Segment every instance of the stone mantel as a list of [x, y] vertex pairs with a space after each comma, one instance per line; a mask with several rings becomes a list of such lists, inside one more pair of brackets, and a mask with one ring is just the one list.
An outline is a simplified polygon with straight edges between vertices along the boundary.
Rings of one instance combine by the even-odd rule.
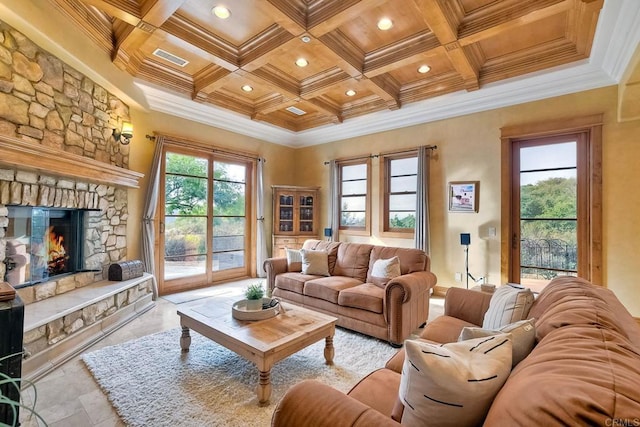
[[34, 170], [47, 174], [70, 178], [75, 178], [87, 181], [129, 188], [139, 188], [138, 182], [145, 174], [101, 162], [93, 159], [60, 150], [55, 148], [29, 142], [5, 135], [0, 135], [0, 165], [8, 165], [19, 169]]

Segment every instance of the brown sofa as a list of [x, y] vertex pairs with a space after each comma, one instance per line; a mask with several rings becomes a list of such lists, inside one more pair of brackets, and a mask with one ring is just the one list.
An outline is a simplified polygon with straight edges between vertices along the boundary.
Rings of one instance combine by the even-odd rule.
[[[400, 346], [409, 335], [427, 320], [429, 311], [429, 301], [430, 289], [436, 285], [436, 277], [430, 270], [430, 260], [423, 250], [408, 248], [385, 247], [366, 244], [306, 240], [302, 249], [327, 251], [330, 277], [303, 274], [299, 268], [288, 268], [287, 258], [270, 258], [265, 261], [264, 266], [267, 273], [267, 284], [273, 295], [283, 300], [337, 317], [339, 326], [388, 341], [393, 345]], [[376, 260], [386, 260], [395, 256], [399, 258], [401, 275], [389, 280], [386, 284], [371, 275], [372, 267]]]
[[[580, 425], [617, 426], [640, 425], [640, 327], [611, 291], [580, 279], [564, 277], [555, 279], [540, 293], [528, 315], [536, 319], [536, 345], [532, 352], [515, 367], [493, 401], [485, 419], [477, 422], [489, 426], [535, 426]], [[404, 356], [404, 348], [381, 369], [373, 372], [358, 383], [347, 395], [316, 381], [304, 381], [291, 388], [279, 403], [273, 415], [272, 426], [397, 426], [403, 410], [398, 394]], [[422, 338], [442, 343], [456, 341], [463, 327], [481, 325], [492, 294], [457, 288], [450, 288], [445, 299], [445, 314], [426, 325]]]

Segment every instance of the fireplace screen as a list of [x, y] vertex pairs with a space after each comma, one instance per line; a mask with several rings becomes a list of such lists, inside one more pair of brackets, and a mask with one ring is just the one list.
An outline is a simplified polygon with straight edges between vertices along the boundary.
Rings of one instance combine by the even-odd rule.
[[52, 277], [77, 272], [83, 270], [83, 258], [84, 210], [70, 209], [11, 206], [9, 210], [9, 222], [6, 234], [6, 256], [7, 270], [5, 280], [14, 286], [34, 284], [47, 280]]

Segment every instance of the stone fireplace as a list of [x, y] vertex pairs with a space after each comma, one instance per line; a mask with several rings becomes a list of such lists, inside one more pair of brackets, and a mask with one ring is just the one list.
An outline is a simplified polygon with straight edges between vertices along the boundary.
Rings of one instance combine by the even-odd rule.
[[[19, 294], [25, 303], [35, 302], [105, 278], [105, 273], [110, 263], [126, 259], [127, 190], [107, 185], [12, 169], [0, 169], [0, 224], [2, 228], [0, 240], [0, 277], [18, 288]], [[82, 279], [56, 274], [50, 274], [41, 266], [35, 265], [39, 247], [47, 244], [36, 240], [48, 237], [52, 214], [73, 213], [81, 214], [85, 221], [82, 246], [82, 267], [70, 269], [81, 273]], [[11, 278], [20, 267], [14, 262], [21, 254], [23, 263], [25, 254], [34, 261], [30, 274], [21, 271], [19, 276], [29, 276], [30, 280], [19, 282]], [[34, 210], [41, 215], [49, 215], [48, 229], [36, 231], [34, 237], [24, 235], [26, 231], [32, 232], [35, 227], [43, 228], [44, 217], [29, 225], [26, 216], [33, 218]], [[9, 210], [23, 216], [16, 221], [10, 221]], [[27, 242], [30, 246], [27, 252]]]
[[[114, 140], [112, 131], [130, 120], [129, 108], [122, 100], [88, 77], [37, 45], [14, 28], [0, 21], [0, 280], [17, 281], [17, 293], [25, 304], [24, 335], [25, 352], [29, 357], [23, 361], [23, 372], [28, 379], [35, 379], [110, 332], [152, 307], [152, 276], [148, 275], [128, 281], [112, 282], [106, 280], [109, 264], [127, 260], [128, 189], [137, 187], [142, 174], [129, 170], [129, 145], [123, 145]], [[82, 258], [73, 265], [49, 265], [70, 262], [70, 248], [63, 246], [51, 261], [47, 253], [46, 273], [42, 264], [44, 240], [54, 230], [54, 244], [75, 239], [56, 222], [70, 212], [82, 212], [86, 225], [80, 230]], [[31, 213], [31, 222], [15, 223], [15, 217], [9, 222], [16, 209]], [[34, 212], [49, 216], [49, 224], [32, 221]], [[18, 270], [18, 261], [30, 267], [29, 273]]]

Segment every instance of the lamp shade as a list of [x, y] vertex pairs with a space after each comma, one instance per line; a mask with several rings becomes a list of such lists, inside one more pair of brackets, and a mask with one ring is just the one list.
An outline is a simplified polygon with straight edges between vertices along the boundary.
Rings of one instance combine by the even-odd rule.
[[133, 127], [131, 123], [129, 122], [124, 122], [122, 123], [122, 127], [121, 134], [126, 138], [132, 138], [133, 136]]
[[324, 236], [327, 237], [331, 237], [332, 235], [332, 229], [330, 228], [324, 228]]

